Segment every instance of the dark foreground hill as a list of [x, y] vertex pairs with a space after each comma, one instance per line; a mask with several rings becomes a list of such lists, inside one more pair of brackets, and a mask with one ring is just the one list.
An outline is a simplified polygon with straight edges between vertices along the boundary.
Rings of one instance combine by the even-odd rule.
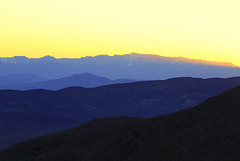
[[195, 106], [210, 97], [218, 94], [224, 91], [234, 87], [240, 84], [240, 78], [216, 79], [181, 78], [176, 78], [162, 81], [152, 81], [123, 84], [118, 84], [93, 88], [72, 87], [56, 91], [40, 90], [18, 91], [5, 90], [0, 92], [0, 150], [24, 140], [72, 127], [78, 125], [96, 118], [124, 116], [141, 117], [153, 117], [167, 114]]
[[123, 117], [97, 119], [75, 128], [61, 132], [41, 137], [18, 144], [4, 151], [0, 152], [0, 160], [9, 161], [93, 161], [186, 161], [237, 161], [240, 157], [240, 90], [240, 86], [219, 95], [211, 98], [200, 104], [192, 108], [164, 116], [146, 119]]

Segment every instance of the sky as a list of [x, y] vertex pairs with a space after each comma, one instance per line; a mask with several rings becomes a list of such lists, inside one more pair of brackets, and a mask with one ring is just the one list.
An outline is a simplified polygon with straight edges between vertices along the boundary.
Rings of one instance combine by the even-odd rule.
[[229, 62], [240, 66], [240, 23], [239, 18], [240, 12], [239, 8], [240, 4], [240, 0], [133, 0], [0, 0], [0, 57], [25, 56], [34, 58], [49, 55], [59, 58], [67, 57], [72, 58], [78, 58], [86, 56], [105, 55], [120, 55], [135, 52], [145, 54], [154, 54], [173, 57], [185, 57], [189, 58], [223, 62]]

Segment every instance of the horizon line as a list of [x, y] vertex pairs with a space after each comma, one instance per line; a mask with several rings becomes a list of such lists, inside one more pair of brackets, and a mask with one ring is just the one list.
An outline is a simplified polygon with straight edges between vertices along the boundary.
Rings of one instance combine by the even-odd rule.
[[30, 59], [40, 59], [46, 57], [50, 57], [56, 59], [79, 59], [88, 57], [92, 57], [93, 58], [99, 56], [107, 56], [111, 57], [116, 56], [133, 55], [135, 54], [135, 55], [152, 56], [162, 57], [166, 58], [170, 58], [175, 59], [173, 58], [183, 59], [191, 61], [189, 62], [194, 61], [192, 62], [193, 64], [195, 60], [196, 65], [198, 63], [202, 64], [223, 66], [230, 67], [240, 67], [240, 66], [234, 64], [229, 62], [211, 61], [212, 60], [200, 59], [195, 59], [186, 57], [178, 56], [179, 57], [173, 56], [164, 56], [156, 54], [145, 54], [133, 52], [132, 52], [128, 54], [113, 54], [115, 55], [102, 54], [91, 56], [73, 57], [56, 57], [49, 54], [45, 55], [46, 56], [36, 57], [29, 57], [24, 55], [20, 55], [9, 57], [0, 57], [1, 58], [9, 58], [20, 57], [24, 57]]

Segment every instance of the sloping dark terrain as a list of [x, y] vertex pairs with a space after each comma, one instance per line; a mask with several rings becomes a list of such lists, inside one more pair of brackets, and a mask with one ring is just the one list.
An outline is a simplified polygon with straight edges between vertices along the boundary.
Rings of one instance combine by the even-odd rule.
[[9, 161], [93, 161], [147, 161], [151, 160], [162, 161], [235, 161], [239, 160], [240, 154], [240, 86], [235, 88], [221, 94], [213, 97], [198, 105], [190, 109], [163, 116], [147, 119], [123, 117], [97, 119], [75, 128], [61, 132], [41, 137], [18, 144], [4, 151], [0, 152], [0, 160]]
[[[72, 127], [96, 118], [122, 116], [145, 117], [152, 117], [167, 114], [188, 108], [198, 104], [210, 97], [218, 94], [224, 91], [234, 87], [240, 84], [240, 78], [216, 79], [181, 78], [176, 78], [162, 81], [152, 81], [123, 84], [118, 84], [105, 86], [94, 88], [87, 88], [77, 87], [67, 88], [56, 91], [40, 90], [18, 91], [6, 90], [0, 91], [0, 141], [1, 139], [0, 149], [6, 148], [6, 147], [23, 140], [60, 130]], [[58, 127], [58, 129], [54, 128], [52, 132], [51, 130], [53, 126]], [[30, 131], [34, 132], [34, 135], [28, 132]]]
[[18, 85], [6, 86], [0, 86], [0, 89], [22, 90], [38, 89], [57, 90], [68, 87], [73, 86], [79, 86], [87, 88], [91, 88], [106, 85], [120, 83], [126, 83], [137, 82], [137, 80], [129, 79], [122, 79], [112, 80], [107, 78], [101, 77], [88, 73], [84, 73], [80, 74], [75, 74], [67, 77], [51, 80], [40, 81], [33, 83], [27, 83]]

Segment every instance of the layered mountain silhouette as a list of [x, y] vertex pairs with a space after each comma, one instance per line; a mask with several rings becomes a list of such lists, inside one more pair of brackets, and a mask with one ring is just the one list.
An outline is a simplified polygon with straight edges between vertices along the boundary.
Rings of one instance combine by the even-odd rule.
[[61, 161], [142, 161], [157, 160], [172, 161], [176, 160], [187, 161], [234, 161], [239, 160], [240, 154], [240, 137], [239, 133], [240, 129], [240, 101], [239, 97], [240, 93], [240, 86], [235, 88], [221, 94], [213, 97], [190, 109], [159, 117], [144, 119], [139, 118], [123, 117], [96, 119], [85, 124], [69, 130], [41, 137], [18, 144], [10, 148], [0, 152], [0, 160], [9, 161], [23, 161], [27, 160], [50, 161], [54, 160]]
[[[77, 124], [81, 124], [96, 118], [123, 116], [143, 117], [147, 118], [167, 114], [188, 108], [198, 104], [210, 97], [232, 88], [240, 84], [240, 77], [224, 79], [217, 78], [207, 79], [193, 78], [187, 77], [185, 78], [178, 78], [156, 81], [149, 81], [121, 84], [108, 85], [95, 88], [72, 87], [63, 89], [57, 91], [39, 90], [18, 91], [12, 90], [4, 90], [0, 91], [0, 133], [2, 140], [0, 145], [0, 149], [6, 148], [6, 147], [23, 140], [60, 130], [72, 127]], [[7, 139], [3, 137], [7, 135]]]
[[98, 76], [88, 73], [84, 73], [80, 74], [74, 74], [74, 75], [62, 78], [51, 80], [40, 81], [32, 83], [24, 83], [24, 84], [8, 86], [4, 86], [0, 87], [0, 89], [4, 89], [21, 90], [40, 89], [54, 90], [58, 90], [63, 88], [75, 86], [79, 86], [89, 88], [91, 88], [106, 85], [120, 83], [126, 83], [135, 82], [138, 80], [128, 79], [119, 79], [113, 80], [106, 78]]
[[131, 53], [132, 54], [108, 56], [106, 55], [101, 55], [93, 57], [85, 57], [77, 59], [69, 59], [65, 58], [59, 59], [49, 56], [46, 56], [42, 58], [29, 58], [22, 56], [18, 56], [10, 58], [0, 58], [0, 69], [5, 69], [0, 71], [0, 75], [16, 73], [20, 74], [25, 73], [33, 73], [40, 76], [50, 79], [55, 79], [68, 76], [77, 73], [82, 73], [86, 72], [112, 79], [126, 78], [133, 79], [143, 79], [147, 80], [152, 79], [158, 80], [159, 79], [164, 79], [176, 77], [184, 77], [188, 76], [193, 77], [207, 78], [216, 77], [232, 77], [240, 75], [240, 68], [229, 63], [224, 63], [212, 62], [200, 60], [189, 59], [180, 57], [166, 57], [154, 55], [145, 54]]

